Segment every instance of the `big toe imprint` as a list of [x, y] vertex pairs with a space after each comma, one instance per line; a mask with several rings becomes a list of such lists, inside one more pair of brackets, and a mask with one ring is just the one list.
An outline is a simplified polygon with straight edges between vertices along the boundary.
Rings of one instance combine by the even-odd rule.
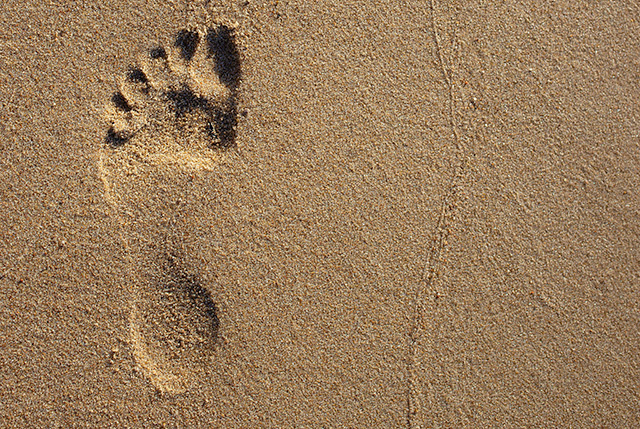
[[194, 170], [215, 169], [224, 150], [235, 145], [237, 96], [240, 79], [240, 61], [232, 28], [221, 25], [213, 28], [180, 31], [170, 46], [153, 48], [126, 72], [106, 108], [108, 128], [100, 155], [99, 169], [105, 188], [105, 195], [120, 222], [123, 240], [131, 261], [130, 288], [133, 293], [130, 332], [135, 358], [141, 369], [160, 391], [175, 393], [185, 391], [197, 377], [200, 368], [210, 368], [216, 357], [219, 323], [217, 308], [210, 295], [211, 285], [205, 285], [183, 265], [184, 255], [179, 256], [171, 249], [184, 249], [181, 241], [192, 232], [184, 228], [189, 222], [175, 220], [190, 215], [189, 207], [175, 208], [186, 201], [199, 205], [192, 182]]

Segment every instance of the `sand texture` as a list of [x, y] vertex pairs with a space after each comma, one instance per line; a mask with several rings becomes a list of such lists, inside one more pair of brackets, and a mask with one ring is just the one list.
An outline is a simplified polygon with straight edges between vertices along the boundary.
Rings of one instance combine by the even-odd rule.
[[406, 1], [58, 1], [7, 1], [0, 8], [0, 427], [402, 427], [636, 427], [640, 425], [640, 8], [634, 2]]

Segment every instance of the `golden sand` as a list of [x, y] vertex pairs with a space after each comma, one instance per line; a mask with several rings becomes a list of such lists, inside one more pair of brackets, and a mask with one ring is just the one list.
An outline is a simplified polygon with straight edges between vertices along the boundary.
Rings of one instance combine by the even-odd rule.
[[640, 423], [640, 213], [639, 100], [640, 13], [632, 3], [557, 2], [315, 1], [248, 1], [232, 2], [8, 2], [0, 12], [0, 214], [0, 427], [102, 426], [248, 427], [634, 427]]

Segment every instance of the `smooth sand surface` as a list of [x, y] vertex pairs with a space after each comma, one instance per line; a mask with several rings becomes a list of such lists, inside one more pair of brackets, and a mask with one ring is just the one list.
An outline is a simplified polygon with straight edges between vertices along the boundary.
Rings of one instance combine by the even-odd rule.
[[[343, 427], [632, 427], [640, 424], [640, 11], [633, 2], [405, 1], [129, 1], [11, 1], [0, 7], [0, 426]], [[141, 163], [140, 168], [104, 170], [99, 159], [115, 159], [105, 140], [110, 118], [104, 113], [129, 66], [157, 44], [169, 45], [180, 29], [221, 25], [234, 28], [242, 75], [237, 91], [237, 132], [233, 148], [213, 151], [207, 161]], [[207, 323], [209, 301], [215, 304], [215, 330], [191, 348], [171, 354], [154, 335], [162, 331], [169, 337]], [[155, 129], [116, 152], [147, 142], [163, 148], [189, 131]], [[191, 292], [154, 302], [156, 284], [188, 285]], [[168, 304], [179, 324], [153, 319], [153, 309]]]

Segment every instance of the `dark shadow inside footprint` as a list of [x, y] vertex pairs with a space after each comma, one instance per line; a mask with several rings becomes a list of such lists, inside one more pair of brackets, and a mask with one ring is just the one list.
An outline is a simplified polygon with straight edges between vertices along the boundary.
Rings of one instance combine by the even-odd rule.
[[197, 95], [187, 86], [185, 86], [178, 90], [171, 90], [166, 94], [168, 99], [173, 103], [173, 109], [177, 119], [190, 112], [197, 109], [201, 109], [207, 111], [211, 109], [210, 104], [206, 98]]
[[212, 147], [227, 148], [233, 147], [235, 143], [237, 120], [237, 107], [234, 99], [223, 109], [215, 109], [213, 121], [207, 124], [206, 129], [207, 131], [214, 141]]
[[171, 314], [168, 322], [174, 326], [165, 339], [175, 347], [183, 349], [195, 347], [213, 347], [217, 339], [219, 324], [216, 306], [207, 290], [202, 287], [197, 277], [183, 269], [174, 255], [168, 255], [165, 262], [164, 270], [165, 274], [160, 286], [160, 292], [166, 303], [166, 309]]
[[132, 108], [124, 96], [120, 91], [116, 92], [112, 96], [111, 100], [115, 107], [120, 110], [126, 112], [128, 112], [132, 110]]
[[131, 82], [142, 83], [147, 83], [148, 79], [144, 72], [139, 68], [135, 67], [131, 67], [127, 75], [127, 79]]
[[221, 106], [211, 103], [207, 98], [199, 96], [186, 86], [179, 90], [171, 90], [166, 95], [168, 99], [172, 102], [172, 108], [177, 119], [178, 119], [195, 110], [200, 110], [205, 113], [210, 119], [205, 125], [205, 131], [212, 140], [211, 148], [228, 148], [233, 146], [235, 142], [237, 119], [237, 108], [234, 98]]
[[128, 141], [130, 137], [128, 133], [124, 132], [116, 132], [114, 128], [110, 127], [107, 131], [107, 134], [105, 138], [106, 143], [113, 148], [116, 148], [124, 145]]
[[209, 56], [214, 58], [216, 66], [216, 71], [222, 83], [233, 89], [236, 89], [241, 78], [240, 57], [235, 40], [235, 36], [233, 30], [226, 26], [222, 25], [217, 28], [210, 28], [207, 33], [206, 41]]
[[167, 55], [166, 50], [161, 46], [157, 46], [159, 47], [152, 48], [149, 53], [151, 59], [166, 59]]
[[180, 54], [185, 61], [190, 61], [194, 55], [200, 38], [199, 34], [197, 32], [188, 30], [181, 30], [176, 37], [175, 46], [180, 49]]

